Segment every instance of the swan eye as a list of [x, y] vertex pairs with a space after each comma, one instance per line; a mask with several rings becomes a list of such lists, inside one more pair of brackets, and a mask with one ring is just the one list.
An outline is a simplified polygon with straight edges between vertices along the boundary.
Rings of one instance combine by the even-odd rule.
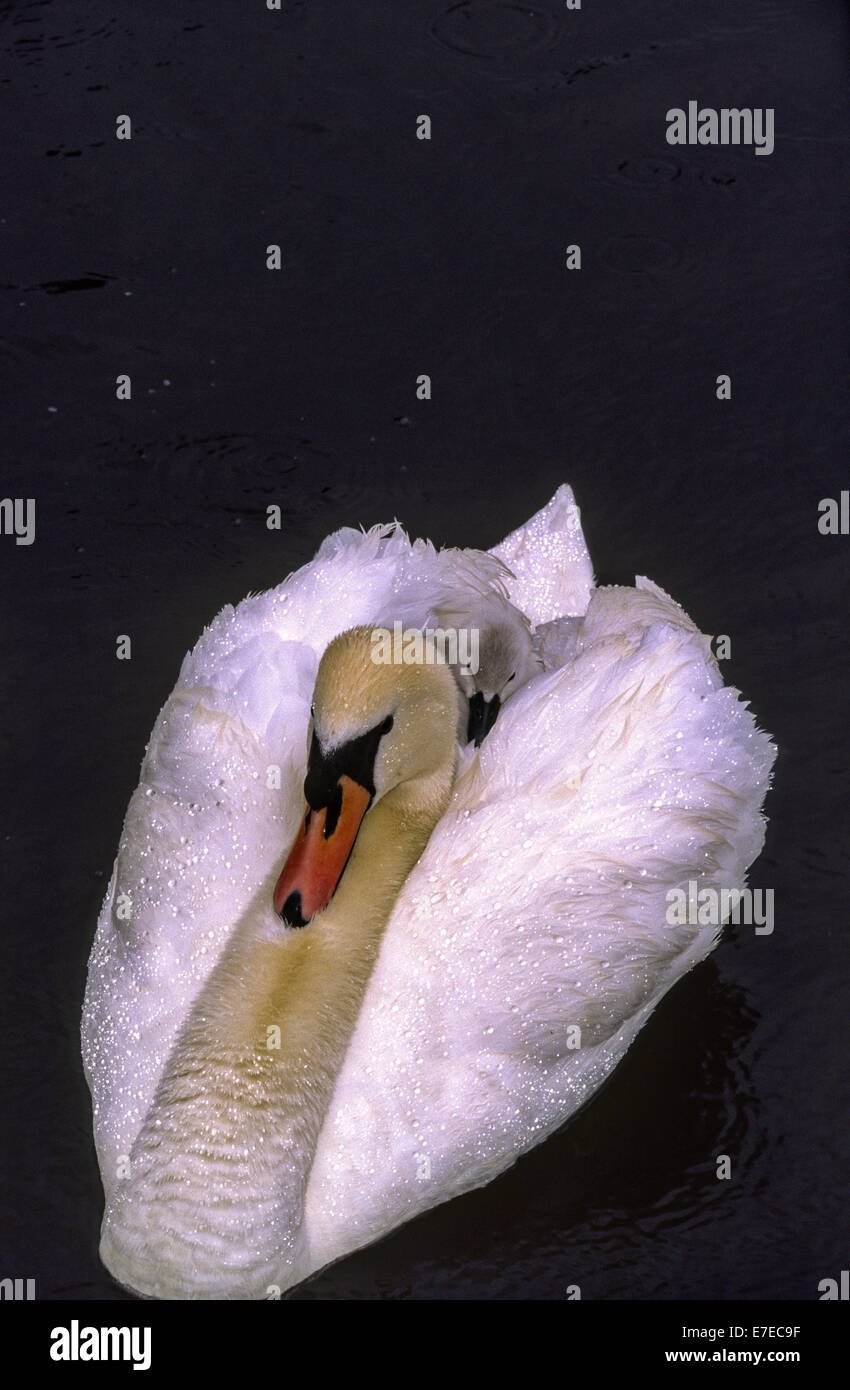
[[516, 676], [516, 672], [515, 672], [511, 674], [506, 683], [507, 684], [514, 680]]
[[315, 719], [315, 705], [311, 703], [310, 710], [310, 715], [312, 719]]

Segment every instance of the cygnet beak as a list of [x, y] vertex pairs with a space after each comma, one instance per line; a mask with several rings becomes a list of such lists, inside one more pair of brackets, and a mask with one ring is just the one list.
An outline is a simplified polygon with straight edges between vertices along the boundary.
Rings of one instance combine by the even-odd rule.
[[478, 748], [495, 723], [501, 706], [500, 696], [496, 693], [489, 701], [485, 700], [484, 694], [480, 691], [474, 693], [469, 700], [469, 714], [467, 734], [467, 741], [473, 741]]

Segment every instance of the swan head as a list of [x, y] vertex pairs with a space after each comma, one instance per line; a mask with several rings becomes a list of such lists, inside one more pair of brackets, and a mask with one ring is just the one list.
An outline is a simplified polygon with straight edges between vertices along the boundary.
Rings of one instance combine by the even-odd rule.
[[370, 808], [391, 800], [406, 817], [426, 822], [429, 832], [444, 809], [454, 775], [458, 710], [457, 688], [449, 667], [442, 663], [410, 665], [377, 663], [371, 628], [353, 628], [336, 637], [323, 654], [317, 674], [311, 709], [307, 773], [304, 784], [306, 807], [300, 829], [274, 890], [274, 909], [289, 927], [304, 927], [327, 906], [336, 891]]
[[493, 727], [501, 707], [510, 696], [543, 667], [534, 651], [530, 627], [524, 615], [510, 603], [503, 602], [496, 611], [486, 610], [479, 615], [472, 613], [470, 620], [477, 625], [479, 632], [477, 672], [468, 667], [458, 666], [455, 671], [457, 682], [468, 702], [467, 741], [479, 746]]

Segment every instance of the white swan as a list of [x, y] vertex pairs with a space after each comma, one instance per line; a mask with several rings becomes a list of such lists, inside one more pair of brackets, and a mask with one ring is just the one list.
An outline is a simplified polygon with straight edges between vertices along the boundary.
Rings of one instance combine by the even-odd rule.
[[285, 930], [270, 905], [275, 882], [302, 823], [309, 715], [319, 657], [339, 632], [386, 618], [396, 596], [435, 593], [451, 579], [469, 594], [499, 587], [505, 571], [465, 552], [440, 552], [386, 528], [330, 536], [313, 561], [275, 590], [223, 611], [184, 661], [178, 684], [157, 721], [126, 822], [91, 957], [83, 1021], [83, 1050], [106, 1200], [101, 1256], [117, 1280], [144, 1294], [168, 1298], [258, 1298], [287, 1287], [429, 1207], [488, 1181], [563, 1122], [607, 1077], [666, 990], [713, 947], [716, 927], [667, 924], [668, 891], [681, 885], [739, 887], [764, 838], [760, 811], [775, 751], [733, 690], [723, 686], [708, 644], [679, 606], [654, 585], [596, 590], [571, 491], [562, 487], [546, 508], [493, 552], [510, 569], [509, 600], [532, 621], [544, 669], [515, 692], [481, 748], [462, 750], [453, 787], [455, 686], [445, 668], [366, 668], [362, 632], [333, 644], [316, 688], [316, 731], [328, 749], [376, 726], [375, 796], [330, 906], [304, 930]]

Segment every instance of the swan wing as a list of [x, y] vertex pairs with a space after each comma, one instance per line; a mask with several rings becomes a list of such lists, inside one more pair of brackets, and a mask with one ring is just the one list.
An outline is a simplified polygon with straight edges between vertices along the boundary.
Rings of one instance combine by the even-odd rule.
[[451, 805], [397, 901], [321, 1134], [308, 1187], [305, 1216], [313, 1269], [379, 1237], [428, 1207], [489, 1181], [573, 1114], [607, 1077], [666, 990], [713, 947], [718, 928], [668, 922], [669, 891], [696, 880], [700, 887], [739, 887], [763, 842], [762, 804], [775, 751], [734, 689], [724, 688], [705, 639], [682, 610], [647, 580], [640, 587], [596, 591], [591, 597], [572, 666], [539, 675], [516, 693], [477, 756], [465, 755]]
[[107, 1200], [121, 1175], [179, 1031], [226, 943], [259, 895], [269, 901], [282, 856], [297, 830], [306, 764], [310, 702], [320, 655], [336, 634], [356, 624], [378, 622], [399, 594], [413, 595], [446, 590], [469, 597], [500, 587], [504, 566], [488, 554], [468, 552], [459, 568], [426, 541], [410, 542], [401, 528], [393, 524], [360, 531], [347, 527], [327, 538], [312, 561], [272, 590], [223, 609], [184, 659], [178, 681], [156, 721], [127, 814], [90, 958], [82, 1021], [83, 1062], [93, 1099], [95, 1138]]
[[507, 582], [508, 596], [513, 604], [523, 612], [534, 626], [568, 616], [585, 614], [593, 588], [593, 571], [583, 532], [580, 513], [570, 485], [562, 484], [544, 508], [490, 551], [509, 571]]

